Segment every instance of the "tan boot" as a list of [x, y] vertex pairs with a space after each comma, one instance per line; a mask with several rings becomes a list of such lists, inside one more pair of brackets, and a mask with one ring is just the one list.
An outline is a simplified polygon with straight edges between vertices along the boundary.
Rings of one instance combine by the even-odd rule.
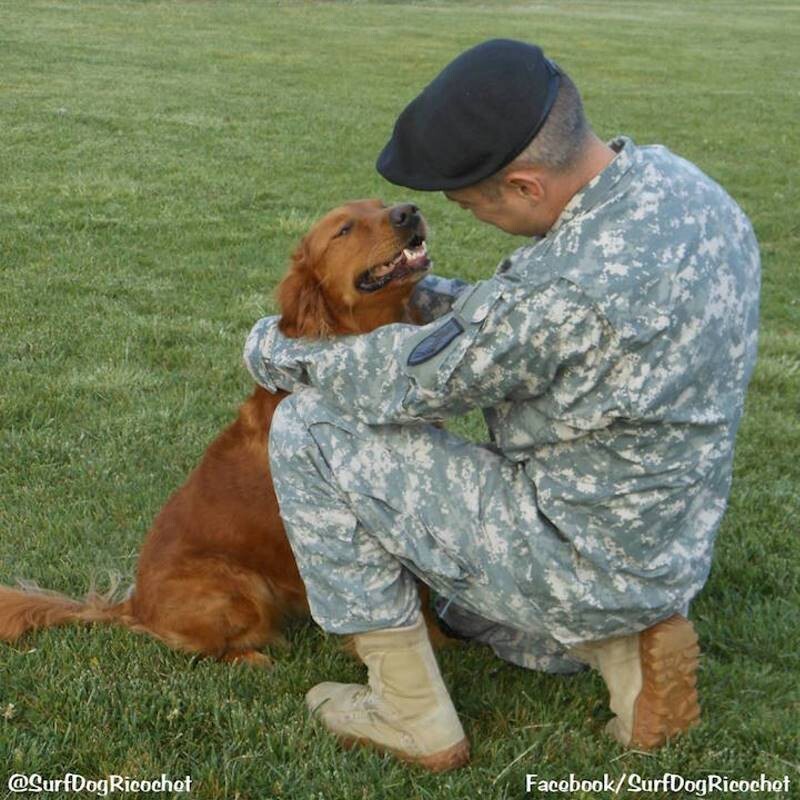
[[690, 621], [680, 615], [675, 615], [637, 634], [586, 643], [571, 649], [571, 653], [600, 671], [609, 690], [611, 710], [617, 715], [607, 725], [606, 731], [623, 745], [646, 750], [657, 748], [673, 737], [699, 723], [700, 710], [695, 686], [699, 651], [697, 636]]
[[368, 668], [369, 686], [325, 682], [313, 687], [306, 695], [307, 706], [346, 747], [365, 745], [393, 754], [403, 760], [416, 763], [434, 772], [457, 768], [469, 761], [469, 744], [440, 674], [423, 620], [420, 616], [413, 625], [402, 628], [378, 630], [354, 636], [356, 651]]

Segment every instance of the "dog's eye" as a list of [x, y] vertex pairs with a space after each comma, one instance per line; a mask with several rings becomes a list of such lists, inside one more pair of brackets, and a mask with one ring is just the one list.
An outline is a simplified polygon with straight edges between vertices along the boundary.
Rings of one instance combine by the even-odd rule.
[[353, 222], [348, 222], [342, 226], [336, 234], [336, 238], [344, 236], [348, 234], [351, 230], [353, 226]]

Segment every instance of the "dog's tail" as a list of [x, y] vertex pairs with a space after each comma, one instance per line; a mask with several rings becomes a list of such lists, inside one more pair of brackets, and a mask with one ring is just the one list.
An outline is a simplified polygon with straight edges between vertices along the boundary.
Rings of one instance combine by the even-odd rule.
[[78, 601], [59, 593], [42, 589], [32, 583], [20, 582], [20, 588], [0, 586], [0, 640], [14, 642], [26, 632], [42, 628], [75, 623], [119, 623], [132, 628], [138, 627], [132, 611], [132, 604], [129, 598], [115, 603], [113, 596], [116, 592], [116, 582], [106, 594], [99, 594], [91, 589], [83, 601]]

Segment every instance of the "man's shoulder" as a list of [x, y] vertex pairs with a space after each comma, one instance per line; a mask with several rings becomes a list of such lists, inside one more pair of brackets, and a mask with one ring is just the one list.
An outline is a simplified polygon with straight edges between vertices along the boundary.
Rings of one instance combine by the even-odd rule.
[[664, 328], [672, 317], [681, 317], [690, 310], [675, 307], [686, 297], [702, 298], [713, 293], [715, 285], [730, 271], [743, 272], [748, 263], [758, 257], [748, 218], [720, 186], [695, 165], [661, 145], [638, 147], [626, 156], [630, 162], [620, 180], [595, 204], [569, 219], [545, 238], [520, 248], [509, 257], [509, 270], [531, 285], [563, 279], [576, 285], [617, 329], [635, 339], [645, 338]]
[[738, 205], [725, 188], [696, 164], [687, 158], [674, 152], [663, 144], [652, 144], [637, 147], [638, 162], [627, 188], [631, 198], [635, 202], [638, 197], [649, 195], [655, 189], [660, 190], [662, 210], [670, 210], [674, 213], [691, 208], [704, 208], [709, 212], [728, 213], [742, 213]]

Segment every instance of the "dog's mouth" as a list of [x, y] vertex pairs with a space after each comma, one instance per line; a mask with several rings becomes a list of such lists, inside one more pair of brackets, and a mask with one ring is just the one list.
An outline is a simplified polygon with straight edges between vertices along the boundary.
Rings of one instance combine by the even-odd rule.
[[414, 274], [423, 273], [429, 269], [431, 263], [427, 254], [427, 249], [424, 239], [416, 234], [402, 250], [386, 262], [372, 267], [362, 272], [356, 281], [356, 287], [363, 292], [373, 292], [383, 288], [390, 283], [400, 280]]

